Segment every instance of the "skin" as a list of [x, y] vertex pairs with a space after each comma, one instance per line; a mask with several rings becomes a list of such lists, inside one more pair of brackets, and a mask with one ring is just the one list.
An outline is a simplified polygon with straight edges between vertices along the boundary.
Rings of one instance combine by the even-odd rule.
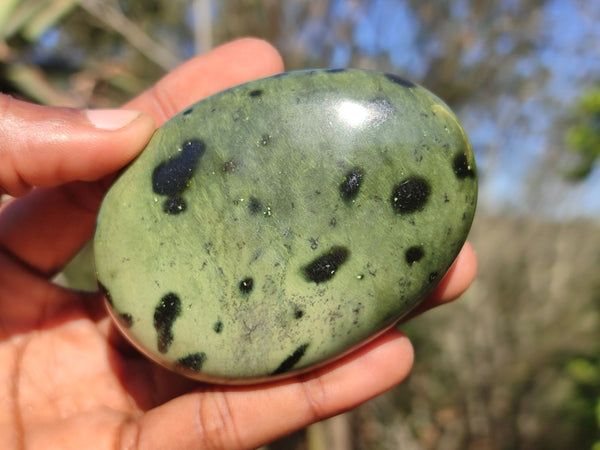
[[[239, 449], [257, 447], [309, 424], [348, 410], [397, 385], [409, 374], [413, 361], [413, 349], [407, 337], [393, 329], [341, 360], [317, 371], [280, 382], [247, 387], [212, 386], [199, 384], [162, 369], [139, 355], [121, 338], [107, 316], [100, 293], [80, 293], [59, 287], [49, 281], [92, 235], [98, 208], [113, 174], [142, 150], [155, 128], [188, 105], [215, 92], [252, 79], [283, 71], [282, 59], [268, 43], [253, 39], [242, 39], [220, 47], [181, 66], [123, 108], [142, 112], [126, 125], [113, 131], [94, 127], [85, 111], [36, 106], [0, 94], [0, 191], [15, 197], [0, 204], [0, 433], [5, 448], [97, 448], [216, 448]], [[467, 243], [441, 284], [413, 316], [459, 297], [476, 276], [476, 257]], [[104, 117], [114, 121], [129, 113], [104, 111]]]

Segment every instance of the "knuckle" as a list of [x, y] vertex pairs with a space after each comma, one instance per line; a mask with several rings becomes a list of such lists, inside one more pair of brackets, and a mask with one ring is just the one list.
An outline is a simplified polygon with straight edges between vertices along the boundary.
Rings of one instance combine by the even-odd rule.
[[228, 399], [227, 394], [220, 391], [213, 391], [210, 395], [205, 397], [199, 401], [198, 414], [198, 434], [200, 442], [198, 447], [209, 449], [223, 449], [244, 448], [237, 427]]
[[327, 399], [327, 391], [320, 376], [304, 382], [300, 384], [302, 391], [311, 420], [315, 421], [324, 418], [326, 414], [328, 400]]
[[155, 106], [156, 116], [158, 124], [164, 123], [179, 112], [179, 110], [169, 94], [166, 90], [162, 88], [162, 84], [158, 83], [151, 88], [149, 92]]

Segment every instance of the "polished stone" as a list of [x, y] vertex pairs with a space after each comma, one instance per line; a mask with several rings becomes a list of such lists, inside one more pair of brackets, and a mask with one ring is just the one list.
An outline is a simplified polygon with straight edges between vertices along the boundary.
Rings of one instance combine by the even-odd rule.
[[476, 168], [470, 143], [452, 111], [431, 92], [398, 76], [362, 70], [313, 70], [287, 73], [238, 86], [193, 105], [160, 128], [140, 156], [120, 176], [105, 197], [99, 216], [95, 240], [97, 274], [115, 319], [126, 336], [148, 356], [174, 370], [201, 380], [237, 383], [250, 382], [297, 373], [336, 358], [394, 324], [416, 306], [431, 292], [455, 259], [467, 236], [474, 215], [477, 193]]

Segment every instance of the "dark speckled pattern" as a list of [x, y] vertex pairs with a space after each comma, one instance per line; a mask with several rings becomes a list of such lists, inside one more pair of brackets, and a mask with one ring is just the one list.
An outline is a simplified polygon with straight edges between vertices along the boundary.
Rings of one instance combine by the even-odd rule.
[[442, 278], [463, 245], [473, 218], [477, 195], [477, 172], [470, 144], [455, 116], [439, 98], [417, 85], [396, 75], [357, 70], [336, 69], [286, 73], [240, 85], [189, 107], [158, 130], [143, 153], [122, 174], [105, 197], [99, 216], [95, 240], [97, 277], [119, 327], [140, 350], [165, 366], [200, 380], [239, 383], [286, 376], [332, 360], [390, 326], [418, 305]]

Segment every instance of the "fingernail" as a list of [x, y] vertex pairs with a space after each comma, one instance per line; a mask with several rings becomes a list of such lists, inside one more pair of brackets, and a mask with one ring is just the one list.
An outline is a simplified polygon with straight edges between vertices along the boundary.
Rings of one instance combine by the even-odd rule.
[[86, 110], [86, 114], [88, 119], [96, 128], [113, 131], [124, 127], [140, 116], [141, 112], [133, 110], [107, 109], [97, 109], [95, 110]]

